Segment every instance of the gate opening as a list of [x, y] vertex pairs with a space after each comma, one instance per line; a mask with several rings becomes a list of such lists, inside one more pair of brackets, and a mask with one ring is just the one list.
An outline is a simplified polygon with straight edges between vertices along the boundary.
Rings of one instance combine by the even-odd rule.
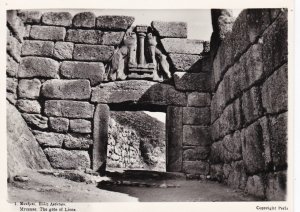
[[110, 115], [108, 127], [107, 159], [106, 169], [111, 171], [120, 169], [123, 170], [141, 170], [166, 171], [166, 112], [134, 111], [110, 111]]

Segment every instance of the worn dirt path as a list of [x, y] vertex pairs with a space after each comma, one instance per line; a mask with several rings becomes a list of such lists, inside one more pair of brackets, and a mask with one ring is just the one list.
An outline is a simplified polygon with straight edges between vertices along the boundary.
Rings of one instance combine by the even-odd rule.
[[98, 188], [93, 184], [80, 183], [53, 176], [45, 175], [35, 172], [25, 174], [31, 179], [27, 182], [16, 182], [8, 183], [8, 190], [9, 202], [18, 202], [22, 201], [39, 202], [107, 202], [171, 202], [175, 201], [184, 202], [219, 201], [255, 201], [256, 199], [243, 193], [229, 188], [216, 182], [204, 181], [167, 180], [163, 181], [148, 181], [151, 183], [177, 185], [181, 187], [166, 188], [154, 187], [144, 187], [120, 185], [114, 185]]

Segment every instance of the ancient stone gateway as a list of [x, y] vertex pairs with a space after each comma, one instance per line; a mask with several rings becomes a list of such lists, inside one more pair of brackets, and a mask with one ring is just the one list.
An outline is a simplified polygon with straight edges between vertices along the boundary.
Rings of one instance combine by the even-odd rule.
[[[187, 24], [182, 22], [153, 21], [150, 26], [132, 26], [135, 17], [123, 16], [96, 16], [89, 12], [74, 14], [67, 12], [7, 11], [7, 99], [10, 103], [10, 111], [19, 111], [25, 121], [20, 126], [26, 130], [31, 142], [37, 141], [40, 149], [36, 155], [45, 154], [44, 165], [49, 167], [46, 158], [54, 169], [93, 169], [97, 171], [105, 171], [108, 125], [110, 111], [119, 110], [145, 110], [166, 112], [167, 156], [167, 171], [185, 173], [187, 177], [212, 179], [225, 183], [232, 187], [268, 200], [284, 200], [286, 192], [287, 170], [287, 148], [288, 88], [287, 11], [283, 9], [253, 9], [243, 10], [235, 20], [229, 10], [218, 9], [212, 11], [213, 30], [210, 42], [187, 38]], [[16, 142], [21, 139], [13, 137], [7, 142]]]

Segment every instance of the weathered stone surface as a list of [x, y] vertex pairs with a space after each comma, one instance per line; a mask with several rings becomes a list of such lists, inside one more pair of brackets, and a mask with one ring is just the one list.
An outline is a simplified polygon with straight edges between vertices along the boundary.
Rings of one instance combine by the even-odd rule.
[[277, 170], [281, 167], [285, 167], [287, 164], [287, 149], [288, 143], [287, 145], [288, 140], [287, 127], [288, 121], [287, 112], [274, 117], [270, 117], [269, 121], [271, 141], [271, 149], [272, 159], [274, 167], [273, 168]]
[[25, 120], [29, 126], [40, 129], [47, 129], [48, 127], [48, 118], [43, 116], [39, 114], [31, 114], [23, 113], [22, 116]]
[[220, 163], [220, 162], [224, 163], [229, 163], [233, 161], [241, 160], [242, 158], [242, 149], [241, 136], [239, 131], [236, 131], [234, 134], [225, 136], [222, 140], [218, 142], [214, 142], [211, 147], [210, 160], [213, 163]]
[[210, 128], [208, 127], [200, 126], [196, 126], [184, 125], [183, 128], [183, 145], [194, 145], [207, 146], [211, 144], [210, 132]]
[[244, 190], [246, 186], [247, 180], [247, 175], [245, 170], [245, 166], [243, 161], [236, 161], [238, 162], [233, 162], [231, 165], [231, 171], [229, 172], [227, 182], [229, 186], [235, 188], [235, 189], [239, 189]]
[[94, 107], [93, 105], [87, 102], [72, 101], [62, 100], [46, 100], [45, 103], [44, 113], [48, 116], [60, 117], [75, 118], [91, 118], [93, 117]]
[[169, 22], [157, 21], [153, 21], [151, 24], [151, 25], [158, 33], [160, 37], [164, 37], [181, 38], [187, 38], [187, 23], [185, 22]]
[[22, 56], [44, 56], [51, 57], [53, 53], [54, 46], [54, 42], [50, 41], [37, 41], [27, 40], [23, 43], [22, 50]]
[[210, 109], [207, 107], [203, 108], [189, 107], [184, 107], [183, 110], [183, 124], [198, 125], [209, 125], [210, 123]]
[[173, 107], [171, 106], [167, 108], [166, 120], [167, 144], [168, 148], [167, 149], [167, 153], [168, 155], [166, 165], [166, 170], [172, 172], [178, 172], [182, 171], [182, 149], [183, 135], [182, 130], [183, 132], [182, 125], [182, 108], [180, 107]]
[[18, 100], [17, 103], [18, 109], [22, 111], [22, 112], [33, 113], [40, 113], [41, 111], [41, 107], [38, 101], [34, 100]]
[[73, 99], [78, 100], [89, 99], [90, 97], [91, 89], [90, 84], [88, 80], [66, 80], [54, 79], [52, 80], [47, 80], [43, 85], [41, 91], [42, 96], [43, 96], [50, 99]]
[[212, 180], [216, 180], [220, 182], [222, 182], [224, 177], [223, 166], [220, 164], [212, 165], [211, 163], [210, 168], [210, 176]]
[[20, 60], [21, 48], [21, 44], [16, 38], [12, 36], [8, 36], [7, 38], [7, 42], [6, 49], [8, 53], [11, 56], [17, 61], [19, 62]]
[[93, 149], [93, 170], [96, 171], [100, 171], [104, 169], [105, 171], [107, 153], [108, 133], [108, 127], [110, 114], [109, 107], [107, 104], [97, 104], [95, 112], [93, 122], [93, 142], [94, 140]]
[[77, 13], [73, 18], [73, 26], [81, 28], [91, 28], [95, 27], [95, 20], [96, 18], [94, 13], [88, 12]]
[[60, 118], [50, 117], [49, 120], [49, 128], [54, 131], [59, 132], [67, 132], [69, 127], [69, 119], [65, 118]]
[[25, 79], [23, 79], [19, 81], [18, 90], [19, 97], [24, 98], [32, 99], [36, 99], [39, 97], [41, 84], [40, 80], [36, 79], [29, 79], [31, 80]]
[[175, 90], [173, 86], [166, 84], [141, 80], [131, 80], [129, 81], [125, 81], [113, 82], [102, 84], [92, 90], [92, 102], [107, 103], [111, 103], [134, 102], [143, 104], [166, 105], [170, 105], [185, 106], [187, 103], [186, 94]]
[[287, 62], [288, 49], [288, 45], [287, 41], [288, 37], [288, 28], [287, 11], [283, 11], [279, 16], [272, 24], [264, 33], [262, 37], [263, 41], [263, 54], [264, 68], [264, 72], [268, 75], [272, 73], [275, 69], [276, 68], [281, 65], [285, 62]]
[[53, 56], [57, 58], [58, 59], [63, 60], [68, 59], [72, 59], [73, 54], [74, 44], [70, 42], [56, 42], [54, 47], [54, 51]]
[[48, 158], [52, 167], [54, 168], [63, 169], [73, 169], [90, 168], [90, 160], [89, 155], [87, 151], [73, 150], [66, 150], [58, 148], [46, 148], [44, 151]]
[[66, 32], [66, 30], [64, 27], [48, 26], [42, 26], [34, 25], [31, 27], [30, 34], [30, 38], [40, 40], [47, 40], [60, 41], [64, 40]]
[[203, 49], [203, 41], [201, 40], [184, 39], [176, 38], [163, 38], [165, 39], [161, 39], [162, 44], [167, 53], [171, 53], [188, 54], [198, 54], [202, 53]]
[[10, 28], [13, 32], [13, 33], [20, 43], [21, 42], [23, 41], [23, 37], [25, 32], [25, 28], [23, 23], [19, 16], [17, 14], [17, 10], [8, 10], [6, 14], [7, 19], [7, 23]]
[[26, 57], [22, 58], [19, 68], [18, 77], [20, 78], [35, 77], [52, 78], [56, 78], [58, 77], [57, 73], [58, 73], [59, 64], [58, 62], [54, 60], [49, 58], [36, 57], [28, 56], [30, 57]]
[[194, 107], [192, 106], [199, 107], [210, 106], [211, 98], [210, 94], [208, 93], [207, 93], [192, 92], [187, 95], [187, 106], [189, 106]]
[[12, 105], [6, 101], [6, 109], [7, 135], [7, 166], [8, 178], [12, 177], [28, 168], [31, 169], [52, 169], [46, 157], [41, 148], [36, 141], [33, 135], [29, 129], [26, 123], [17, 109]]
[[197, 69], [197, 68], [201, 69], [199, 68], [201, 67], [193, 67], [197, 64], [195, 63], [203, 57], [198, 55], [180, 54], [170, 53], [169, 55], [174, 66], [177, 72], [178, 71], [193, 71], [193, 69]]
[[47, 25], [64, 26], [70, 26], [72, 23], [72, 15], [68, 12], [47, 12], [42, 15], [42, 20], [41, 20], [43, 24]]
[[183, 161], [183, 171], [184, 173], [193, 174], [200, 174], [207, 175], [209, 172], [209, 164], [207, 162], [203, 161]]
[[102, 44], [102, 38], [103, 32], [99, 30], [92, 30], [74, 29], [70, 29], [67, 31], [66, 40], [67, 41], [73, 42], [75, 43], [94, 44]]
[[17, 100], [17, 96], [16, 93], [14, 93], [6, 92], [6, 99], [13, 105], [15, 105]]
[[97, 45], [77, 44], [75, 44], [74, 52], [73, 56], [75, 60], [79, 60], [94, 61], [106, 62], [109, 61], [109, 60], [113, 54], [114, 50], [114, 46]]
[[194, 147], [184, 150], [183, 151], [183, 160], [186, 161], [194, 161], [203, 160], [207, 158], [209, 154], [210, 150], [208, 147]]
[[96, 28], [114, 30], [125, 30], [129, 28], [132, 24], [134, 22], [135, 18], [130, 16], [98, 16], [96, 19]]
[[265, 82], [262, 87], [262, 102], [263, 106], [267, 112], [268, 113], [277, 113], [282, 111], [286, 111], [288, 108], [288, 79], [287, 66], [286, 64], [280, 68], [269, 77]]
[[31, 25], [27, 25], [25, 27], [25, 31], [23, 39], [24, 38], [29, 38], [30, 35]]
[[248, 178], [245, 190], [246, 193], [256, 196], [260, 198], [265, 198], [265, 188], [263, 180], [260, 176], [259, 176], [256, 175], [248, 177]]
[[6, 78], [6, 91], [13, 93], [16, 93], [17, 88], [18, 84], [18, 80], [14, 78]]
[[102, 42], [103, 45], [118, 45], [122, 42], [125, 32], [114, 32], [108, 31], [110, 32], [105, 32], [103, 33]]
[[266, 191], [266, 196], [269, 201], [284, 201], [286, 200], [287, 186], [287, 180], [286, 171], [282, 171], [280, 172], [272, 173], [268, 174], [267, 184]]
[[264, 152], [263, 143], [263, 131], [261, 126], [258, 122], [254, 122], [256, 123], [252, 124], [246, 128], [241, 131], [242, 145], [242, 151], [243, 161], [244, 161], [247, 172], [248, 173], [253, 174], [257, 173], [262, 172], [265, 170]]
[[41, 15], [42, 15], [41, 12], [37, 11], [25, 10], [21, 10], [19, 13], [20, 18], [22, 19], [25, 24], [36, 24], [40, 23]]
[[66, 61], [61, 64], [60, 70], [62, 75], [67, 78], [74, 79], [78, 78], [83, 79], [89, 79], [91, 83], [92, 87], [100, 83], [103, 79], [103, 75], [105, 71], [105, 69], [103, 63], [99, 62], [76, 62]]
[[223, 112], [220, 118], [220, 136], [224, 136], [231, 132], [233, 132], [241, 127], [242, 123], [241, 113], [240, 106], [240, 100], [238, 99], [231, 104], [226, 107]]
[[91, 133], [92, 131], [91, 126], [91, 122], [87, 120], [81, 119], [73, 119], [75, 120], [70, 120], [70, 131], [80, 133]]
[[63, 142], [67, 139], [67, 135], [63, 134], [56, 133], [52, 132], [48, 132], [36, 131], [35, 129], [34, 134], [37, 140], [42, 147], [62, 147]]
[[225, 82], [221, 81], [216, 92], [212, 97], [211, 104], [211, 122], [213, 122], [218, 118], [219, 118], [222, 112], [225, 107], [225, 94], [224, 83]]
[[203, 92], [208, 91], [210, 90], [209, 75], [206, 73], [191, 73], [179, 72], [175, 72], [174, 74], [174, 78], [175, 86], [177, 90], [188, 91], [196, 91]]
[[263, 111], [262, 108], [260, 93], [259, 87], [253, 87], [242, 95], [242, 109], [244, 117], [245, 123], [249, 123], [262, 116]]
[[11, 77], [15, 77], [17, 76], [18, 68], [19, 64], [8, 54], [7, 55], [6, 71], [7, 76]]
[[[67, 139], [64, 140], [64, 146], [68, 149], [75, 149], [88, 150], [93, 143], [93, 140], [89, 137], [91, 136], [81, 136], [69, 134]], [[70, 122], [70, 128], [71, 126], [71, 120]]]

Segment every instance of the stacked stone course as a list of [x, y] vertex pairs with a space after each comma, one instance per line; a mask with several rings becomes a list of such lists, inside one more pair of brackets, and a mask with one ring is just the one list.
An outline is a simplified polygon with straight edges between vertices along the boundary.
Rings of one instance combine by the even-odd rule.
[[278, 9], [243, 10], [232, 26], [231, 32], [227, 33], [214, 55], [213, 64], [213, 93], [211, 107], [211, 118], [213, 142], [210, 155], [211, 165], [210, 173], [212, 178], [224, 182], [233, 187], [244, 190], [263, 199], [274, 200], [284, 200], [286, 191], [287, 145], [287, 90], [288, 86], [287, 61], [287, 11]]

